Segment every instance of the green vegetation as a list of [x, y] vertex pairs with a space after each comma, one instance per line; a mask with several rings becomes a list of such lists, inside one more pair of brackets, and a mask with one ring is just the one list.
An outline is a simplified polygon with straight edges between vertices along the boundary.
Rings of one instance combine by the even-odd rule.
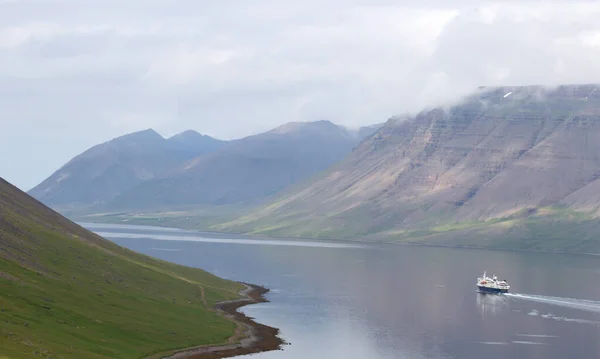
[[221, 279], [201, 270], [176, 265], [135, 253], [103, 239], [70, 222], [0, 179], [0, 359], [33, 358], [143, 358], [156, 353], [200, 345], [224, 343], [234, 333], [235, 324], [210, 310], [217, 301], [237, 298], [242, 285]]
[[404, 228], [395, 228], [398, 218], [378, 216], [381, 220], [377, 221], [373, 220], [373, 213], [361, 208], [349, 212], [342, 218], [336, 218], [337, 215], [304, 217], [297, 213], [291, 213], [274, 221], [268, 217], [255, 217], [251, 214], [247, 216], [231, 220], [234, 215], [240, 216], [245, 210], [241, 208], [225, 211], [147, 213], [140, 215], [122, 213], [90, 216], [77, 219], [94, 222], [138, 224], [223, 232], [235, 232], [278, 237], [357, 240], [497, 249], [555, 251], [585, 253], [600, 253], [600, 221], [593, 213], [574, 210], [565, 206], [553, 205], [539, 208], [525, 208], [507, 217], [491, 219], [486, 221], [453, 221], [451, 212], [430, 213], [415, 226]]
[[117, 224], [142, 225], [164, 227], [169, 227], [187, 229], [206, 230], [217, 224], [235, 219], [247, 211], [247, 207], [240, 205], [208, 205], [206, 206], [199, 206], [189, 209], [172, 210], [168, 211], [152, 211], [136, 213], [121, 212], [109, 213], [90, 214], [74, 211], [63, 211], [62, 213], [74, 220], [80, 222], [106, 223]]
[[321, 216], [313, 216], [308, 219], [292, 214], [275, 223], [269, 218], [261, 217], [256, 220], [250, 216], [236, 221], [213, 227], [213, 229], [226, 231], [232, 228], [237, 231], [263, 235], [312, 238], [358, 240], [463, 247], [520, 250], [554, 251], [580, 253], [600, 253], [600, 219], [590, 212], [577, 211], [564, 206], [555, 205], [539, 208], [525, 208], [510, 216], [482, 221], [453, 221], [450, 215], [443, 213], [430, 214], [419, 221], [416, 225], [403, 228], [394, 228], [397, 220], [392, 217], [376, 222], [369, 213], [357, 211], [350, 216], [339, 220], [332, 227], [330, 218]]
[[552, 206], [531, 210], [523, 210], [509, 217], [482, 222], [458, 222], [441, 225], [435, 228], [411, 231], [403, 233], [387, 233], [387, 237], [392, 241], [419, 244], [513, 250], [525, 250], [582, 253], [600, 253], [600, 219], [587, 212], [582, 212], [558, 206]]

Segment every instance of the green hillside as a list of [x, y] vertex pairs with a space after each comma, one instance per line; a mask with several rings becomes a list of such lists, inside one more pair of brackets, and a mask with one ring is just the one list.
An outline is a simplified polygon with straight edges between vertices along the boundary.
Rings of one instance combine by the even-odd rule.
[[225, 342], [234, 332], [235, 324], [217, 315], [210, 309], [219, 300], [238, 298], [240, 284], [224, 280], [200, 270], [179, 266], [138, 254], [118, 246], [74, 224], [0, 178], [0, 358], [143, 358], [155, 353], [199, 345]]

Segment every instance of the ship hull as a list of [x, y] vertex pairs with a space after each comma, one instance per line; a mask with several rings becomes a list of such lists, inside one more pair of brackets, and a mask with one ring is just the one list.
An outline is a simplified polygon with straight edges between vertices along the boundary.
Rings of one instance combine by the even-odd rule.
[[483, 293], [499, 294], [504, 293], [508, 293], [508, 289], [491, 288], [483, 286], [478, 286], [479, 291]]

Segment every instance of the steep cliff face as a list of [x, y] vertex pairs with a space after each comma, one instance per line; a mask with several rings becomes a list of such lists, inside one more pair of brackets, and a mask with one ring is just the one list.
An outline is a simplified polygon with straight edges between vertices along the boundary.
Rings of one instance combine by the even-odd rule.
[[600, 85], [581, 85], [552, 88], [526, 87], [483, 88], [456, 106], [427, 110], [410, 119], [392, 119], [374, 135], [366, 140], [343, 162], [307, 185], [284, 194], [269, 205], [234, 222], [221, 225], [217, 229], [246, 231], [262, 233], [335, 237], [349, 237], [378, 234], [393, 235], [417, 228], [429, 228], [449, 223], [479, 222], [515, 217], [552, 205], [595, 210], [600, 204], [600, 151]]

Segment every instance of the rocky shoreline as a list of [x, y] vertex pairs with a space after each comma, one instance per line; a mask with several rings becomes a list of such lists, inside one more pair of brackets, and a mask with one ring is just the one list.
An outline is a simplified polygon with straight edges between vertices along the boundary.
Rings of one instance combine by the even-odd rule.
[[279, 330], [256, 322], [251, 318], [242, 313], [238, 312], [239, 308], [246, 305], [265, 302], [269, 302], [264, 296], [269, 290], [260, 286], [243, 283], [247, 288], [240, 293], [246, 297], [236, 300], [218, 302], [213, 309], [225, 317], [234, 321], [237, 326], [236, 332], [229, 340], [231, 344], [195, 347], [179, 351], [169, 356], [162, 357], [162, 359], [215, 359], [226, 358], [274, 350], [282, 350], [280, 347], [286, 343], [282, 339], [278, 337]]

